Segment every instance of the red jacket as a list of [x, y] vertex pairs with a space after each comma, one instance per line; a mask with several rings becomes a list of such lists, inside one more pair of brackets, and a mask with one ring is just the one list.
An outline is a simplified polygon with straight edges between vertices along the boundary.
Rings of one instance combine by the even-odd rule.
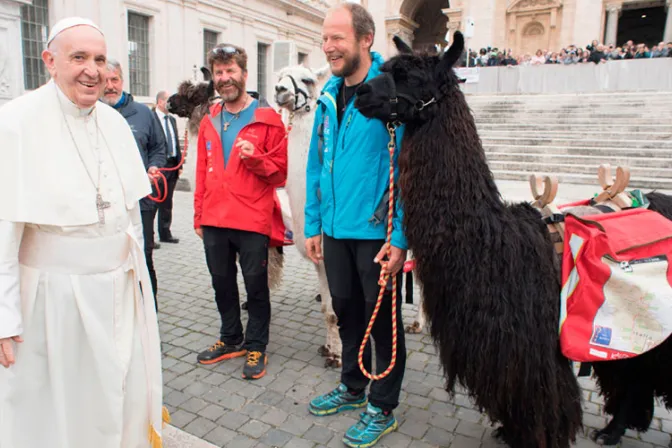
[[242, 128], [237, 137], [254, 144], [255, 149], [252, 158], [240, 159], [240, 149], [234, 146], [231, 151], [226, 167], [220, 138], [221, 104], [215, 104], [210, 109], [210, 113], [204, 117], [200, 124], [197, 147], [196, 183], [194, 198], [194, 228], [198, 229], [202, 226], [210, 226], [243, 230], [257, 232], [271, 237], [271, 246], [286, 245], [284, 235], [285, 231], [280, 208], [275, 189], [285, 184], [287, 175], [287, 141], [285, 128], [280, 115], [271, 108], [259, 107], [255, 112], [252, 122]]

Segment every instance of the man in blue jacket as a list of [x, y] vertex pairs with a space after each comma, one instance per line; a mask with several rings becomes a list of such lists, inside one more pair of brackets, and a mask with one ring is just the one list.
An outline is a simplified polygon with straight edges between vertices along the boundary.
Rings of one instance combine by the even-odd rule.
[[[104, 94], [101, 100], [116, 109], [125, 118], [132, 130], [150, 180], [158, 179], [159, 169], [164, 167], [166, 163], [166, 144], [165, 135], [162, 127], [156, 116], [146, 105], [136, 102], [131, 94], [123, 91], [123, 74], [121, 66], [117, 61], [108, 58], [108, 70]], [[146, 262], [150, 276], [155, 302], [155, 306], [158, 312], [158, 300], [156, 296], [158, 287], [156, 274], [153, 262], [154, 236], [154, 221], [157, 211], [157, 204], [149, 198], [143, 198], [140, 202]], [[154, 189], [154, 196], [158, 193]]]
[[[400, 270], [406, 257], [407, 244], [401, 227], [401, 209], [396, 206], [391, 243], [392, 251], [390, 259], [384, 259], [387, 222], [387, 195], [389, 184], [389, 135], [384, 122], [365, 118], [354, 106], [357, 87], [378, 74], [383, 61], [380, 54], [371, 51], [375, 32], [373, 19], [366, 9], [357, 4], [345, 3], [329, 11], [323, 25], [323, 49], [334, 75], [326, 84], [319, 99], [308, 159], [305, 216], [306, 250], [315, 264], [324, 259], [334, 310], [338, 318], [340, 335], [343, 344], [341, 384], [331, 392], [313, 399], [309, 406], [310, 413], [320, 416], [335, 414], [341, 411], [367, 406], [361, 420], [346, 431], [343, 442], [350, 447], [372, 446], [385, 434], [398, 428], [392, 410], [397, 407], [405, 368], [406, 354], [401, 312], [401, 291], [398, 287], [396, 323], [398, 330], [396, 365], [388, 376], [371, 384], [367, 405], [366, 387], [370, 382], [359, 369], [358, 352], [379, 293], [378, 279], [382, 268], [397, 276], [399, 288], [401, 284]], [[391, 279], [372, 332], [376, 347], [377, 372], [382, 373], [390, 363], [392, 350]], [[371, 348], [369, 343], [364, 354], [364, 366], [371, 373]], [[397, 144], [401, 139], [401, 128], [397, 134]]]

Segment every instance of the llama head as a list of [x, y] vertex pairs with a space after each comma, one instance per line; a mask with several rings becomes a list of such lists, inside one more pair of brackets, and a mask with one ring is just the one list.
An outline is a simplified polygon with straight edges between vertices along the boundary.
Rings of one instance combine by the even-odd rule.
[[278, 80], [275, 86], [275, 101], [278, 106], [294, 113], [309, 112], [314, 109], [314, 105], [319, 93], [319, 88], [330, 75], [330, 71], [328, 66], [322, 68], [322, 69], [314, 71], [301, 65], [283, 68], [278, 75]]
[[400, 53], [383, 64], [380, 75], [363, 84], [357, 91], [355, 106], [364, 115], [369, 118], [376, 118], [386, 122], [417, 123], [427, 122], [436, 111], [437, 104], [448, 91], [458, 85], [458, 79], [452, 68], [461, 55], [464, 48], [464, 38], [460, 32], [456, 32], [451, 47], [442, 55], [435, 55], [414, 53], [412, 49], [398, 37], [394, 36], [394, 43]]
[[167, 112], [189, 119], [189, 131], [193, 134], [197, 134], [201, 119], [208, 111], [211, 99], [216, 95], [210, 72], [205, 66], [200, 69], [204, 78], [204, 82], [195, 83], [189, 80], [182, 82], [179, 86], [176, 94], [171, 95], [167, 102]]

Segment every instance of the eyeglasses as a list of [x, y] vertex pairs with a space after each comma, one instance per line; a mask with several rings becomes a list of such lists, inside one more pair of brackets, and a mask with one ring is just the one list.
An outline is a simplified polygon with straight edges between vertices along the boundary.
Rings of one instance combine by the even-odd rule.
[[215, 54], [220, 53], [222, 53], [228, 55], [239, 53], [239, 50], [231, 46], [224, 46], [226, 47], [221, 47], [213, 48], [211, 52]]

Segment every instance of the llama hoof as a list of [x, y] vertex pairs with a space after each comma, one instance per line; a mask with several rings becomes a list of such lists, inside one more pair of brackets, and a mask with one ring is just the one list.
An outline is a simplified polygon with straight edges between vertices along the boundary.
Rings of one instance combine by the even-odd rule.
[[590, 437], [597, 445], [604, 446], [611, 446], [618, 445], [624, 433], [623, 431], [613, 430], [615, 431], [610, 431], [608, 427], [601, 430], [595, 430], [591, 432]]
[[247, 302], [243, 302], [241, 306], [241, 309], [244, 310], [248, 310], [248, 306]]
[[328, 348], [324, 345], [318, 348], [318, 354], [319, 354], [324, 357], [328, 357], [330, 354], [330, 352]]
[[505, 430], [503, 426], [500, 426], [492, 432], [492, 436], [496, 441], [496, 443], [502, 445], [506, 445], [507, 443]]
[[340, 368], [342, 365], [340, 358], [336, 357], [332, 355], [333, 356], [328, 357], [326, 361], [325, 362], [325, 367], [327, 368], [331, 367], [336, 368]]
[[406, 333], [413, 334], [418, 334], [422, 332], [422, 328], [418, 321], [414, 321], [412, 325], [406, 327]]
[[322, 302], [321, 294], [317, 294], [315, 297], [315, 301], [318, 302]]

